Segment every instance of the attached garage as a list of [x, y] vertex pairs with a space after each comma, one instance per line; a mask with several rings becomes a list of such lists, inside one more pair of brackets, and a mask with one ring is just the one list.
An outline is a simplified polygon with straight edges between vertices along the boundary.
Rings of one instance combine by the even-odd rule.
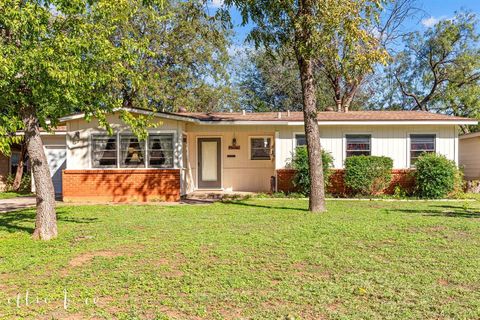
[[[56, 198], [61, 198], [63, 189], [62, 182], [62, 173], [66, 168], [67, 159], [66, 158], [66, 137], [64, 131], [56, 131], [55, 134], [42, 134], [42, 139], [44, 146], [45, 155], [46, 155], [55, 192]], [[32, 191], [35, 192], [35, 188], [32, 175]]]
[[53, 146], [45, 146], [45, 154], [46, 154], [54, 187], [56, 196], [61, 196], [62, 192], [62, 171], [66, 169], [66, 146]]

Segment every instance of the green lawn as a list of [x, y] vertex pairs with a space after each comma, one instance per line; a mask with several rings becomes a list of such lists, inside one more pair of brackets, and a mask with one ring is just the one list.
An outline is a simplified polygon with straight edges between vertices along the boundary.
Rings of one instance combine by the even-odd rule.
[[[283, 319], [289, 316], [301, 319], [480, 319], [480, 202], [416, 202], [332, 201], [328, 203], [329, 213], [317, 215], [306, 212], [307, 202], [303, 200], [265, 200], [259, 199], [229, 204], [186, 206], [67, 206], [58, 208], [59, 239], [49, 242], [35, 242], [30, 239], [34, 217], [32, 210], [0, 215], [0, 318], [41, 318], [192, 319]], [[68, 311], [63, 310], [64, 288], [69, 298]], [[25, 307], [25, 293], [28, 289], [30, 305]], [[19, 309], [15, 301], [17, 293], [21, 293]]]
[[19, 197], [28, 196], [32, 195], [31, 193], [27, 193], [11, 192], [0, 192], [0, 200], [3, 199], [9, 199]]

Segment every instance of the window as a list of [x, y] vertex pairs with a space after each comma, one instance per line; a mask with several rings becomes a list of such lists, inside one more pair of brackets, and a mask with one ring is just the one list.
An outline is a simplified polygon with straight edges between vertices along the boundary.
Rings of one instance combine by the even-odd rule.
[[140, 141], [134, 134], [120, 134], [115, 136], [101, 135], [92, 135], [92, 168], [98, 168], [174, 168], [174, 133], [149, 134], [147, 141]]
[[120, 134], [120, 161], [121, 167], [145, 168], [145, 141], [140, 141], [135, 135], [129, 134]]
[[346, 157], [364, 155], [368, 156], [371, 155], [371, 135], [346, 135]]
[[271, 158], [271, 138], [269, 137], [252, 137], [250, 140], [251, 156], [251, 160], [270, 160]]
[[117, 167], [117, 141], [115, 136], [93, 135], [92, 138], [92, 160], [94, 168], [113, 168]]
[[295, 148], [301, 146], [306, 146], [306, 135], [304, 134], [295, 134]]
[[432, 153], [436, 152], [436, 145], [435, 141], [437, 136], [433, 134], [410, 134], [410, 166], [413, 166], [420, 155], [426, 152], [428, 153]]
[[20, 153], [18, 152], [12, 152], [11, 154], [10, 163], [11, 167], [10, 168], [10, 173], [14, 175], [15, 175], [20, 161]]
[[173, 134], [151, 134], [148, 139], [148, 162], [149, 167], [160, 168], [173, 168], [173, 164], [174, 154]]

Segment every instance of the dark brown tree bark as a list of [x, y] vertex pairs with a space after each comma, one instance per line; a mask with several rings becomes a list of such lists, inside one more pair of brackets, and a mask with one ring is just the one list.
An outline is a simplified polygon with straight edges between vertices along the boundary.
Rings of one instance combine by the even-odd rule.
[[24, 141], [22, 141], [21, 145], [21, 149], [19, 161], [16, 172], [14, 181], [12, 187], [14, 191], [19, 191], [21, 184], [23, 176], [24, 167], [25, 163], [26, 151], [26, 146]]
[[40, 134], [40, 126], [36, 116], [34, 107], [26, 107], [21, 110], [23, 119], [25, 126], [25, 142], [30, 159], [35, 184], [37, 204], [35, 225], [35, 229], [33, 235], [33, 239], [48, 240], [57, 237], [57, 227], [55, 205], [55, 197], [53, 184], [50, 176], [50, 172], [48, 164]]
[[324, 186], [323, 167], [322, 163], [320, 137], [317, 115], [316, 104], [316, 97], [313, 73], [313, 66], [312, 62], [301, 57], [297, 57], [300, 71], [302, 88], [304, 121], [306, 139], [307, 143], [307, 150], [309, 162], [310, 184], [309, 211], [314, 212], [324, 212], [326, 209], [325, 205]]
[[309, 207], [309, 211], [318, 213], [326, 211], [325, 202], [323, 169], [321, 153], [320, 135], [317, 116], [316, 99], [316, 92], [313, 71], [314, 64], [312, 60], [309, 56], [309, 44], [311, 41], [311, 27], [308, 22], [313, 13], [313, 4], [312, 0], [300, 0], [297, 17], [300, 22], [295, 31], [295, 51], [300, 73], [303, 101], [304, 123], [309, 163], [310, 186]]

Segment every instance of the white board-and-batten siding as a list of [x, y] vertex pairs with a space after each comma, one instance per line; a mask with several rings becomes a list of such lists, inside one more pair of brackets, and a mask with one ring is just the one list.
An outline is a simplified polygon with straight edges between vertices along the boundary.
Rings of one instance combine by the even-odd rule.
[[[367, 134], [371, 135], [371, 155], [378, 156], [386, 156], [393, 159], [394, 169], [404, 169], [410, 167], [410, 134], [436, 134], [436, 152], [445, 156], [449, 159], [455, 161], [458, 165], [458, 133], [456, 125], [392, 125], [388, 126], [384, 125], [353, 125], [351, 126], [320, 126], [321, 146], [327, 151], [331, 153], [334, 159], [334, 168], [342, 169], [345, 158], [346, 141], [345, 136], [349, 134]], [[277, 127], [276, 138], [276, 169], [284, 168], [291, 157], [295, 147], [295, 134], [304, 132], [303, 126], [285, 126], [283, 127]]]

